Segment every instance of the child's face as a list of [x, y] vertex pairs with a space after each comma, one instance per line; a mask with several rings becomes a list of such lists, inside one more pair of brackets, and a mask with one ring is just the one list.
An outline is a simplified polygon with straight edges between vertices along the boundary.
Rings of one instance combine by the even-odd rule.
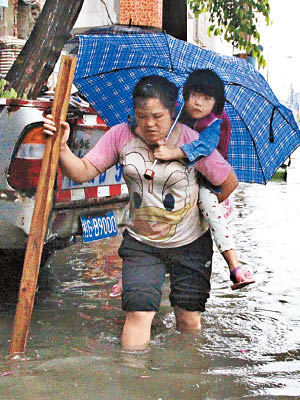
[[204, 94], [205, 93], [192, 92], [190, 95], [189, 99], [185, 102], [185, 108], [186, 112], [190, 115], [191, 118], [198, 119], [202, 118], [210, 114], [212, 111], [215, 105], [216, 101], [214, 97]]

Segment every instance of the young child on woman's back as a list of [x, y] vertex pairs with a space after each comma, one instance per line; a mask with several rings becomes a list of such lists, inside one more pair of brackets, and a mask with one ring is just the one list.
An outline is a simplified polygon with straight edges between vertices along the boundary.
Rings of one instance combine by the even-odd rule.
[[[208, 156], [213, 150], [217, 149], [226, 160], [231, 131], [230, 121], [224, 110], [224, 105], [225, 99], [223, 83], [217, 74], [210, 70], [196, 70], [190, 74], [185, 84], [183, 93], [185, 102], [184, 108], [180, 120], [184, 124], [188, 125], [200, 133], [199, 139], [189, 144], [176, 148], [171, 148], [166, 145], [159, 146], [154, 152], [155, 158], [163, 160], [184, 159], [189, 166], [203, 157]], [[224, 216], [223, 208], [219, 203], [218, 199], [221, 189], [212, 186], [203, 176], [199, 176], [200, 185], [199, 194], [199, 207], [204, 217], [210, 226], [217, 247], [226, 261], [230, 271], [230, 278], [233, 282], [232, 289], [235, 290], [255, 282], [251, 273], [244, 267], [240, 266], [232, 236], [227, 222]], [[120, 279], [117, 284], [113, 286], [112, 297], [119, 296], [122, 290], [122, 284]]]
[[[163, 160], [184, 159], [188, 165], [197, 161], [202, 157], [208, 156], [213, 150], [217, 148], [224, 158], [227, 159], [227, 152], [230, 139], [231, 129], [230, 122], [227, 115], [224, 110], [224, 105], [225, 99], [223, 83], [217, 74], [210, 70], [196, 70], [190, 74], [184, 86], [183, 94], [185, 103], [181, 119], [182, 122], [196, 130], [200, 133], [199, 139], [189, 144], [176, 148], [171, 148], [166, 145], [158, 147], [154, 152], [155, 158]], [[233, 238], [231, 236], [228, 224], [224, 216], [223, 208], [218, 201], [219, 188], [214, 187], [200, 175], [199, 203], [199, 207], [205, 219], [210, 226], [217, 247], [226, 261], [230, 271], [230, 278], [233, 282], [232, 289], [234, 290], [255, 282], [251, 273], [245, 268], [240, 265], [234, 246]]]

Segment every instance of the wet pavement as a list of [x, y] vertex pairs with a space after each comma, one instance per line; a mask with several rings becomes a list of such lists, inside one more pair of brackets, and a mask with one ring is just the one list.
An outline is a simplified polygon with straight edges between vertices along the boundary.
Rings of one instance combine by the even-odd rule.
[[215, 251], [211, 296], [204, 314], [202, 333], [194, 335], [183, 335], [176, 332], [174, 316], [168, 300], [168, 279], [165, 284], [162, 306], [155, 319], [152, 332], [152, 347], [149, 353], [136, 355], [121, 352], [119, 341], [124, 315], [120, 308], [120, 298], [110, 298], [109, 293], [121, 270], [121, 263], [117, 253], [121, 238], [112, 238], [86, 245], [80, 243], [56, 253], [50, 268], [46, 268], [39, 284], [39, 290], [31, 324], [25, 359], [10, 360], [7, 351], [12, 329], [14, 314], [13, 302], [6, 296], [2, 296], [0, 306], [0, 400], [34, 399], [123, 400], [264, 399], [300, 399], [300, 305], [299, 294], [300, 284], [298, 227], [300, 222], [299, 183], [270, 182], [267, 186], [241, 184], [234, 196], [236, 217], [232, 224], [240, 257], [255, 274], [256, 284], [234, 292], [230, 288], [229, 274], [220, 255]]

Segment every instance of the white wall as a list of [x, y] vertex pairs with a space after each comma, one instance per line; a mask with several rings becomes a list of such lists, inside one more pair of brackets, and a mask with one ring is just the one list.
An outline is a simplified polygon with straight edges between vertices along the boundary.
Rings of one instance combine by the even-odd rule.
[[233, 55], [233, 50], [231, 45], [220, 37], [221, 36], [216, 37], [212, 35], [209, 38], [207, 31], [210, 24], [209, 19], [209, 14], [207, 13], [199, 15], [198, 19], [195, 18], [192, 12], [188, 9], [187, 30], [187, 41], [191, 43], [197, 44], [201, 47], [218, 52], [225, 55]]
[[300, 64], [299, 39], [299, 26], [300, 4], [300, 0], [286, 0], [283, 2], [279, 0], [269, 0], [270, 4], [272, 25], [265, 27], [261, 34], [262, 44], [264, 47], [264, 53], [267, 63], [267, 67], [264, 71], [266, 75], [270, 85], [279, 99], [283, 101], [288, 99], [289, 91], [291, 84], [295, 92], [300, 92]]
[[116, 0], [85, 0], [82, 9], [76, 22], [73, 28], [86, 28], [100, 26], [110, 25], [113, 23], [119, 23], [119, 5], [120, 1]]
[[207, 34], [207, 30], [209, 26], [208, 14], [201, 14], [196, 20], [193, 14], [189, 9], [187, 15], [187, 41], [191, 43], [199, 45], [201, 47], [206, 48], [210, 50], [215, 50], [215, 39], [212, 35], [211, 39]]

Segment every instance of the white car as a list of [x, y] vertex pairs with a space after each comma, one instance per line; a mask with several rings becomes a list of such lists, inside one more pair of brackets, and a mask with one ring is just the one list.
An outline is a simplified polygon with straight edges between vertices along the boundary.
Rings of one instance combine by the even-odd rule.
[[[44, 114], [50, 113], [52, 102], [47, 98], [34, 101], [30, 100], [11, 100], [0, 98], [0, 105], [0, 251], [1, 257], [8, 257], [13, 252], [24, 252], [30, 227], [39, 175], [43, 154], [45, 140], [42, 127]], [[65, 177], [58, 168], [52, 206], [44, 247], [44, 254], [52, 254], [55, 249], [62, 248], [71, 244], [75, 235], [82, 235], [84, 241], [88, 242], [117, 234], [118, 225], [121, 224], [126, 214], [128, 199], [127, 187], [123, 179], [121, 166], [117, 165], [86, 184], [78, 184]], [[108, 128], [101, 119], [87, 103], [78, 98], [72, 96], [67, 119], [71, 126], [71, 133], [69, 143], [70, 147], [75, 154], [81, 157], [92, 147]]]

